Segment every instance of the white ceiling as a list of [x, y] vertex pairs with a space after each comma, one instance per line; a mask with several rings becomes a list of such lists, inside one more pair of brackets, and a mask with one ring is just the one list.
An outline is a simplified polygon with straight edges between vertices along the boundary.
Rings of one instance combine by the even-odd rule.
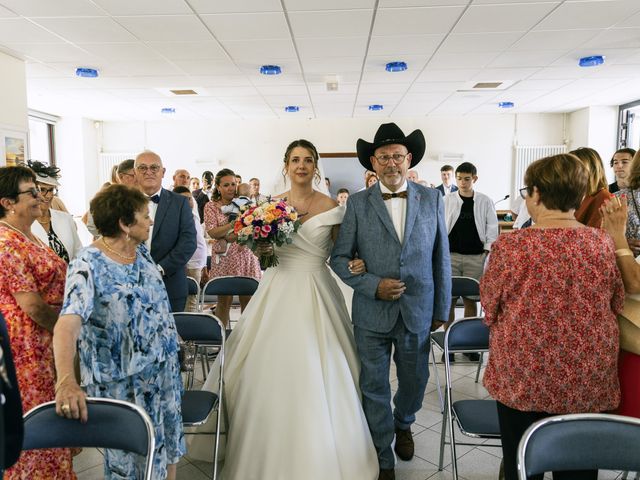
[[[495, 113], [499, 101], [513, 101], [517, 106], [507, 112], [566, 112], [592, 105], [615, 105], [640, 99], [640, 0], [0, 0], [0, 50], [26, 60], [29, 107], [59, 115], [76, 115], [105, 120], [150, 120], [162, 118], [161, 107], [175, 107], [175, 119], [249, 118], [316, 118]], [[512, 85], [504, 91], [460, 92], [476, 81], [504, 81]], [[578, 68], [578, 58], [590, 55], [605, 55], [606, 65], [595, 68]], [[96, 67], [101, 73], [98, 79], [77, 78], [74, 71], [77, 66]], [[284, 72], [278, 76], [263, 76], [257, 72], [262, 64], [279, 64]], [[388, 61], [407, 61], [408, 71], [390, 74], [383, 68]], [[201, 94], [196, 97], [175, 98], [167, 90], [193, 88]], [[339, 91], [327, 92], [325, 84], [327, 75], [338, 77]], [[382, 112], [369, 112], [368, 104], [383, 104]], [[285, 113], [285, 105], [299, 105], [299, 113]]]

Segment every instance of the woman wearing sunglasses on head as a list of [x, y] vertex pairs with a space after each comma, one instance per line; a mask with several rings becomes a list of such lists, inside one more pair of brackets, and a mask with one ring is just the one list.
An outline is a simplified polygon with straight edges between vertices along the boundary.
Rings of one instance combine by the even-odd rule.
[[36, 185], [42, 195], [43, 201], [40, 206], [41, 214], [32, 225], [32, 232], [53, 250], [62, 259], [68, 264], [82, 247], [73, 218], [70, 214], [53, 208], [52, 203], [56, 195], [58, 186], [59, 171], [57, 167], [47, 165], [37, 161], [29, 161], [28, 165], [36, 175]]
[[[41, 205], [45, 202], [36, 186], [36, 176], [32, 170], [23, 166], [0, 167], [0, 311], [6, 320], [23, 406], [25, 412], [39, 404], [54, 399], [55, 381], [52, 342], [52, 333], [63, 299], [66, 271], [66, 263], [31, 231], [32, 225], [41, 215]], [[38, 478], [55, 479], [75, 479], [70, 450], [36, 450], [23, 452], [18, 462], [5, 472], [5, 478], [12, 479]]]

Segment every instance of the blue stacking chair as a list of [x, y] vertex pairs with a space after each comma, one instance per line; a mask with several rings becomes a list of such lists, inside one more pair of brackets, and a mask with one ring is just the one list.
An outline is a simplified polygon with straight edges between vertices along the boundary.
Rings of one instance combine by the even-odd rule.
[[[217, 416], [217, 424], [215, 434], [215, 445], [213, 455], [213, 480], [217, 479], [217, 471], [221, 422], [221, 412], [223, 412], [223, 382], [225, 342], [226, 338], [224, 326], [218, 318], [211, 314], [201, 312], [197, 313], [182, 312], [184, 313], [174, 313], [177, 331], [183, 341], [190, 341], [195, 343], [198, 348], [202, 348], [215, 347], [219, 361], [219, 370], [218, 393], [201, 390], [186, 390], [183, 395], [182, 404], [183, 423], [185, 427], [194, 427], [206, 423], [210, 415], [215, 412]], [[200, 434], [196, 432], [187, 434]]]
[[[458, 297], [459, 301], [463, 297], [474, 297], [480, 295], [479, 286], [479, 282], [474, 278], [459, 276], [452, 276], [452, 298]], [[438, 373], [437, 368], [435, 349], [437, 347], [439, 351], [444, 352], [445, 338], [445, 331], [437, 331], [431, 333], [430, 337], [431, 347], [431, 353], [433, 369], [433, 375], [435, 376], [436, 384], [442, 412], [444, 411], [444, 401]], [[476, 372], [475, 382], [478, 383], [484, 356], [483, 352], [470, 352], [473, 353], [479, 353], [480, 355]], [[483, 310], [480, 307], [480, 316]]]
[[[458, 480], [456, 445], [470, 445], [477, 446], [477, 443], [467, 443], [457, 442], [455, 438], [454, 419], [463, 434], [470, 437], [497, 439], [501, 438], [497, 409], [497, 404], [495, 400], [465, 400], [453, 401], [452, 393], [451, 365], [449, 359], [449, 353], [487, 352], [489, 347], [489, 331], [481, 317], [459, 319], [453, 322], [445, 333], [444, 342], [445, 364], [445, 402], [442, 421], [439, 466], [439, 470], [443, 469], [445, 444], [450, 443], [453, 480]], [[500, 447], [500, 444], [482, 444], [488, 446]], [[445, 437], [448, 429], [450, 438], [448, 443]]]
[[132, 403], [114, 399], [87, 397], [88, 419], [87, 423], [58, 416], [55, 411], [55, 400], [36, 406], [24, 415], [24, 437], [23, 450], [87, 447], [116, 449], [138, 454], [146, 457], [144, 480], [151, 480], [155, 446], [154, 427], [147, 413], [140, 407]]
[[530, 476], [552, 471], [581, 470], [611, 470], [640, 471], [640, 419], [616, 415], [586, 413], [553, 416], [540, 420], [529, 427], [521, 439], [518, 449], [518, 474], [520, 480], [525, 480]]
[[251, 277], [235, 276], [223, 276], [209, 280], [202, 289], [201, 300], [201, 310], [204, 310], [204, 304], [210, 304], [217, 303], [217, 298], [219, 295], [240, 296], [249, 296], [253, 295], [258, 287], [258, 281]]

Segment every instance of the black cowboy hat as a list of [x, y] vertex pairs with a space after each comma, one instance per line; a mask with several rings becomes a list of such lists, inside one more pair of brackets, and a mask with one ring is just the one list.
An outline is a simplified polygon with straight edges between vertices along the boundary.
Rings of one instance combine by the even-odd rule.
[[415, 130], [406, 137], [401, 129], [394, 123], [387, 123], [380, 126], [375, 135], [373, 143], [370, 143], [362, 139], [358, 139], [357, 144], [357, 153], [360, 163], [368, 170], [373, 170], [370, 158], [378, 147], [393, 144], [400, 144], [405, 146], [412, 155], [410, 169], [416, 166], [420, 161], [424, 155], [426, 148], [426, 140], [421, 130]]

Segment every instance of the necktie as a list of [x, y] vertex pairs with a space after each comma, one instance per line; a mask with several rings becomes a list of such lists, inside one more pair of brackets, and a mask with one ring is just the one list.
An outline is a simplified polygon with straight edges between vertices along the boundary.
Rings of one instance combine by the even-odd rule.
[[160, 199], [160, 195], [156, 194], [147, 198], [151, 201], [156, 204], [158, 204]]
[[404, 191], [403, 192], [393, 193], [382, 193], [382, 197], [384, 201], [390, 200], [392, 198], [407, 198], [407, 193], [408, 192]]

